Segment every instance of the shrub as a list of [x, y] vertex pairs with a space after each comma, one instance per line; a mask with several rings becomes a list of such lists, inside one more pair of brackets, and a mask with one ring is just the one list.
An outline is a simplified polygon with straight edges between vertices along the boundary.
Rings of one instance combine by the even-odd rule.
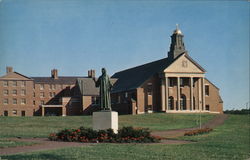
[[148, 129], [140, 128], [134, 129], [136, 128], [130, 127], [124, 127], [121, 129], [119, 129], [117, 134], [114, 133], [112, 129], [102, 130], [96, 131], [89, 128], [80, 127], [79, 129], [65, 129], [57, 133], [52, 133], [49, 135], [49, 139], [53, 141], [60, 141], [77, 142], [81, 142], [85, 143], [89, 142], [94, 143], [102, 142], [111, 143], [144, 143], [159, 142], [161, 138], [159, 137], [155, 137], [150, 135], [150, 131]]
[[198, 129], [190, 131], [185, 133], [184, 136], [190, 136], [197, 135], [201, 134], [208, 133], [214, 129], [208, 128], [204, 128], [202, 129]]

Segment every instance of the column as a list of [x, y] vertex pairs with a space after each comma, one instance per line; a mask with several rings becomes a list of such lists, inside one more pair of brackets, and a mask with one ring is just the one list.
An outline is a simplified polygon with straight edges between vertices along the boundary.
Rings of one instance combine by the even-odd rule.
[[180, 109], [180, 77], [177, 77], [177, 107], [179, 111]]
[[169, 104], [168, 99], [169, 95], [168, 90], [168, 77], [165, 77], [165, 93], [166, 107], [166, 111], [169, 110], [169, 105], [168, 107]]
[[164, 78], [162, 78], [161, 81], [161, 109], [162, 111], [166, 111], [165, 102], [165, 91]]
[[205, 84], [204, 77], [202, 77], [202, 110], [205, 110]]
[[190, 110], [193, 110], [193, 77], [190, 77]]
[[45, 107], [41, 106], [42, 110], [42, 116], [44, 116], [44, 108]]
[[202, 102], [201, 89], [201, 78], [199, 78], [198, 81], [198, 105], [200, 111], [202, 107]]

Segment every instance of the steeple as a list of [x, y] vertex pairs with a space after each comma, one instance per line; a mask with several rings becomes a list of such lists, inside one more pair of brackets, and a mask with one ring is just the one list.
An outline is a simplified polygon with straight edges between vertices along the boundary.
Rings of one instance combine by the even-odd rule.
[[172, 37], [171, 35], [171, 40], [170, 51], [168, 53], [168, 57], [173, 60], [178, 56], [184, 52], [186, 52], [183, 40], [183, 36], [184, 37], [181, 31], [178, 26], [178, 24], [176, 24], [176, 28], [173, 32]]

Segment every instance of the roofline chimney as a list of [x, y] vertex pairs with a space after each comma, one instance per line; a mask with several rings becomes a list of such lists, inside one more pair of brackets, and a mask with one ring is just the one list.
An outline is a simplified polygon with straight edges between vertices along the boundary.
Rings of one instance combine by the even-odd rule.
[[95, 78], [95, 70], [91, 69], [92, 70], [88, 70], [88, 78]]
[[9, 66], [6, 67], [6, 72], [7, 74], [13, 72], [13, 67]]
[[56, 79], [58, 79], [58, 70], [56, 69], [52, 69], [51, 72], [51, 78]]

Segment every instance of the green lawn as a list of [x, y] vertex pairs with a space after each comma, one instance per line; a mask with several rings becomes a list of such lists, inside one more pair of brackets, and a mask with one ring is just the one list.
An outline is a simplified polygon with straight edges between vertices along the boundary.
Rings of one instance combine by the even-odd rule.
[[0, 148], [6, 148], [10, 147], [23, 146], [36, 144], [33, 142], [22, 142], [13, 140], [5, 139], [0, 139]]
[[[52, 132], [56, 132], [63, 129], [68, 128], [77, 128], [81, 126], [90, 127], [92, 122], [91, 116], [76, 116], [58, 117], [0, 117], [0, 127], [1, 125], [0, 133], [0, 137], [46, 137]], [[197, 120], [199, 119], [198, 115], [192, 114], [175, 114], [153, 113], [155, 114], [133, 115], [127, 115], [119, 116], [119, 127], [126, 126], [142, 127], [149, 128], [152, 130], [163, 130], [185, 128], [197, 126]], [[211, 114], [202, 114], [202, 122], [204, 123], [215, 116]]]
[[113, 160], [122, 159], [131, 159], [135, 160], [154, 159], [178, 159], [192, 159], [196, 160], [217, 159], [219, 160], [224, 159], [226, 160], [231, 159], [245, 159], [250, 158], [250, 154], [249, 133], [250, 129], [249, 122], [249, 116], [230, 115], [228, 119], [226, 120], [224, 125], [220, 126], [210, 133], [205, 135], [190, 137], [184, 137], [184, 139], [190, 139], [198, 141], [197, 143], [178, 145], [156, 144], [151, 145], [141, 144], [99, 144], [90, 146], [80, 147], [76, 147], [60, 149], [56, 150], [44, 151], [22, 154], [13, 155], [9, 156], [2, 156], [2, 158], [11, 159], [16, 159], [20, 160], [25, 159], [34, 159], [39, 160], [52, 159], [56, 160], [71, 159], [109, 159]]

